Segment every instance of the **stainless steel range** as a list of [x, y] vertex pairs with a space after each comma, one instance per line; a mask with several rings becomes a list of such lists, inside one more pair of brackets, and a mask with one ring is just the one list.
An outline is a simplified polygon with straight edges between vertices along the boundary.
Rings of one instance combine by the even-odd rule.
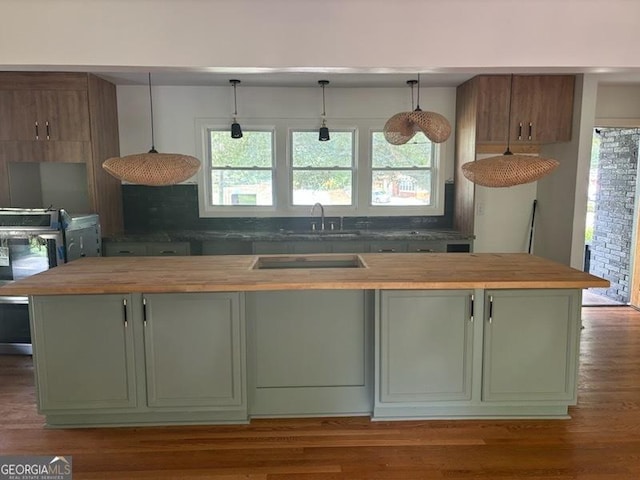
[[[72, 215], [61, 209], [22, 209], [0, 208], [0, 284], [12, 282], [44, 271], [66, 262], [85, 256], [101, 256], [101, 234], [98, 216], [94, 214]], [[32, 354], [29, 328], [28, 297], [0, 296], [0, 354]]]

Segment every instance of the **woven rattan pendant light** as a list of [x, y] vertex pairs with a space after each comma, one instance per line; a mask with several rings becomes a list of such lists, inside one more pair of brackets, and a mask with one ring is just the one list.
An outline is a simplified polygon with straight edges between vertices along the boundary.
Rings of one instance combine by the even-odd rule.
[[[410, 80], [406, 83], [411, 86], [412, 100], [412, 112], [403, 112], [393, 115], [385, 124], [383, 131], [386, 140], [393, 145], [401, 145], [407, 143], [417, 132], [421, 132], [430, 140], [435, 143], [441, 143], [445, 141], [449, 138], [451, 131], [451, 126], [447, 119], [443, 116], [435, 112], [424, 111], [419, 107], [420, 85], [420, 75], [418, 75], [418, 80]], [[413, 110], [413, 88], [417, 83], [417, 97], [416, 108]]]
[[488, 187], [507, 187], [534, 182], [548, 174], [559, 165], [558, 161], [537, 156], [513, 154], [510, 150], [510, 140], [511, 108], [513, 92], [513, 75], [511, 75], [511, 86], [509, 103], [507, 149], [503, 155], [486, 158], [462, 164], [462, 172], [465, 177], [476, 184]]
[[103, 164], [103, 169], [116, 178], [132, 183], [151, 186], [160, 186], [177, 184], [192, 177], [200, 168], [200, 161], [193, 156], [171, 153], [158, 153], [155, 147], [154, 137], [153, 106], [151, 90], [151, 75], [149, 72], [148, 77], [151, 123], [151, 148], [148, 153], [135, 154], [122, 157], [115, 157], [107, 159]]

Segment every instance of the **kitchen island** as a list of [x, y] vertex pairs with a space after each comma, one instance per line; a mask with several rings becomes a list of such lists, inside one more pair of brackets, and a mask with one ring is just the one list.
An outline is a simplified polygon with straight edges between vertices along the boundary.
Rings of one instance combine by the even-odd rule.
[[1, 288], [2, 295], [29, 295], [38, 405], [50, 426], [67, 426], [245, 422], [256, 416], [372, 415], [373, 419], [441, 418], [566, 418], [569, 405], [575, 404], [580, 324], [580, 288], [608, 286], [607, 281], [553, 262], [525, 254], [348, 254], [108, 258], [85, 258]]

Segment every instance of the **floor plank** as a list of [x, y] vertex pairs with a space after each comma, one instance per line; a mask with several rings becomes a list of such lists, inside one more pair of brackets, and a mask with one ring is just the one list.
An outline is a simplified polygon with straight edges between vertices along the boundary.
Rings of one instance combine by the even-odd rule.
[[582, 334], [578, 405], [571, 408], [569, 420], [371, 422], [364, 417], [256, 420], [245, 426], [206, 426], [48, 430], [43, 428], [43, 418], [36, 413], [31, 357], [0, 356], [0, 454], [65, 454], [73, 456], [74, 479], [294, 480], [384, 480], [391, 479], [504, 480], [525, 478], [529, 480], [634, 480], [640, 478], [640, 312], [628, 307], [594, 307], [583, 309], [584, 327]]

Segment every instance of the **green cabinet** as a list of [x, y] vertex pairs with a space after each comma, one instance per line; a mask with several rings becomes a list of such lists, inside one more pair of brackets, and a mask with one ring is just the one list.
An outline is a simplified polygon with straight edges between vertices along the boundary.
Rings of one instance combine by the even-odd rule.
[[147, 402], [150, 407], [189, 407], [240, 406], [243, 398], [242, 369], [244, 351], [239, 298], [237, 294], [196, 294], [148, 294], [144, 296], [144, 329], [147, 390]]
[[421, 402], [471, 400], [471, 392], [473, 337], [473, 326], [472, 307], [473, 291], [461, 290], [457, 291], [382, 291], [380, 301], [379, 358], [380, 363], [379, 390], [379, 401], [383, 403], [392, 402]]
[[494, 290], [486, 292], [484, 332], [484, 371], [482, 391], [482, 400], [486, 402], [521, 402], [568, 401], [575, 402], [580, 323], [580, 292], [573, 290]]
[[81, 296], [44, 296], [34, 297], [31, 303], [32, 332], [35, 360], [39, 410], [44, 413], [56, 411], [87, 410], [95, 411], [134, 408], [137, 404], [136, 379], [134, 352], [134, 341], [131, 306], [131, 297], [127, 295], [85, 295]]
[[246, 422], [244, 296], [239, 292], [219, 293], [188, 293], [160, 294], [35, 296], [31, 303], [32, 330], [39, 410], [46, 415], [49, 426], [97, 425], [241, 422]]

